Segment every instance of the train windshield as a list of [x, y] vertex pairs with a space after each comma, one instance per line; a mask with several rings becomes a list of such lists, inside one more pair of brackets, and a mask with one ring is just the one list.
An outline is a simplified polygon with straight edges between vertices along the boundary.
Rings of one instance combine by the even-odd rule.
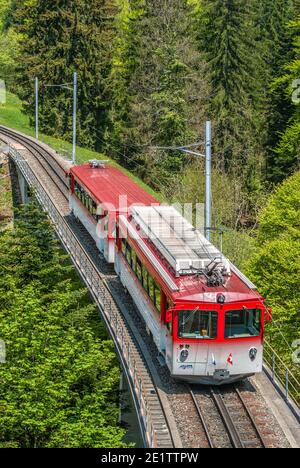
[[182, 311], [178, 312], [179, 321], [178, 332], [179, 338], [186, 339], [217, 339], [218, 323], [218, 313], [215, 311], [201, 311], [197, 309], [196, 310]]
[[242, 310], [227, 311], [225, 317], [225, 338], [229, 339], [240, 338], [256, 337], [260, 336], [261, 328], [261, 310], [257, 309], [248, 309], [246, 308]]

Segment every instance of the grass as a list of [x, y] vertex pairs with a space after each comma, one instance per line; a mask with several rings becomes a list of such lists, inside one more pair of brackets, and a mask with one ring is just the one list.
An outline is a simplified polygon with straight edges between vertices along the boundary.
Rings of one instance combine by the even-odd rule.
[[[30, 136], [35, 137], [35, 129], [30, 126], [29, 119], [22, 111], [22, 104], [16, 95], [8, 92], [6, 104], [0, 104], [0, 124], [19, 131]], [[77, 157], [79, 162], [82, 163], [93, 159], [110, 160], [111, 164], [117, 167], [140, 186], [157, 199], [162, 200], [162, 196], [146, 184], [140, 179], [112, 160], [105, 155], [82, 147], [77, 147]], [[39, 135], [40, 140], [50, 146], [67, 159], [71, 159], [72, 151], [72, 144], [63, 140], [43, 134]]]

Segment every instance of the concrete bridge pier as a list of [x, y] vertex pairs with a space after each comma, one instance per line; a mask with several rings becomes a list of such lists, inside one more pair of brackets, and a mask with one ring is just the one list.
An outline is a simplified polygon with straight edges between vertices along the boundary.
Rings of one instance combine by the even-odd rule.
[[20, 189], [22, 204], [28, 204], [30, 201], [30, 189], [28, 184], [22, 173], [18, 167], [17, 165], [16, 167], [18, 180]]

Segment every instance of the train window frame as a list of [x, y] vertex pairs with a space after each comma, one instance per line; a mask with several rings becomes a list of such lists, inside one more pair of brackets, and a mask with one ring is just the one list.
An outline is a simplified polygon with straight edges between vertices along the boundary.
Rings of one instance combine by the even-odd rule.
[[155, 283], [153, 278], [151, 277], [153, 276], [149, 276], [149, 296], [153, 303], [156, 308], [155, 299]]
[[160, 311], [161, 309], [161, 291], [155, 281], [155, 305], [157, 310]]
[[122, 253], [124, 257], [126, 256], [127, 242], [123, 237], [122, 242]]
[[148, 271], [144, 266], [143, 271], [143, 284], [142, 282], [144, 290], [147, 292], [147, 293], [149, 297], [149, 275]]
[[[225, 317], [224, 338], [227, 340], [239, 339], [260, 338], [262, 330], [262, 325], [261, 321], [262, 317], [262, 310], [258, 308], [246, 308], [241, 309], [232, 309], [225, 311]], [[230, 314], [236, 314], [240, 312], [240, 323], [237, 322], [235, 326], [234, 324], [227, 325], [227, 321]], [[249, 319], [246, 324], [246, 314], [250, 312], [253, 313], [252, 324], [250, 324]], [[240, 327], [240, 332], [238, 333], [232, 334], [232, 330], [234, 330], [233, 326]], [[259, 327], [255, 326], [259, 324]], [[248, 332], [245, 332], [247, 328]], [[241, 313], [243, 313], [243, 317]]]
[[132, 268], [132, 250], [131, 246], [127, 243], [126, 250], [126, 257], [125, 257], [127, 261], [128, 265], [130, 265]]
[[135, 272], [137, 277], [141, 283], [142, 285], [143, 281], [143, 265], [141, 261], [137, 255], [136, 257], [136, 265]]
[[122, 239], [122, 247], [121, 251], [123, 256], [150, 299], [156, 309], [160, 314], [161, 310], [161, 289], [156, 282], [149, 272], [146, 267], [137, 254], [134, 249], [128, 242], [126, 239]]
[[[199, 308], [194, 310], [178, 310], [178, 330], [177, 334], [179, 339], [186, 340], [190, 339], [193, 340], [197, 340], [201, 341], [205, 340], [210, 341], [216, 341], [218, 338], [219, 314], [217, 310], [201, 310]], [[188, 313], [194, 313], [193, 321], [197, 313], [199, 317], [202, 315], [209, 314], [208, 321], [209, 321], [207, 330], [209, 334], [205, 335], [200, 332], [206, 331], [204, 328], [196, 334], [196, 330], [192, 333], [185, 333], [183, 330], [181, 333], [181, 328], [183, 324], [182, 319], [183, 315]], [[216, 321], [213, 329], [213, 321], [212, 323], [213, 317]], [[199, 327], [200, 325], [200, 318], [199, 320]]]
[[94, 219], [98, 222], [97, 207], [98, 209], [97, 203], [84, 189], [75, 179], [74, 181], [74, 193], [77, 198], [81, 203], [88, 211]]
[[131, 263], [130, 265], [134, 273], [136, 274], [136, 267], [137, 259], [137, 255], [135, 251], [132, 247], [130, 247], [131, 249]]

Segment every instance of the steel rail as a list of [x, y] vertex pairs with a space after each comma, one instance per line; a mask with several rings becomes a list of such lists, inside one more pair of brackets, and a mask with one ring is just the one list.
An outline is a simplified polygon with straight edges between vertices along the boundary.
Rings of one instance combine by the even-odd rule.
[[[231, 413], [224, 400], [222, 392], [214, 387], [209, 387], [209, 394], [217, 409], [229, 438], [232, 448], [238, 449], [247, 448], [247, 442], [243, 440], [243, 436], [237, 426], [232, 417]], [[249, 423], [254, 430], [258, 441], [262, 448], [266, 448], [267, 444], [262, 433], [257, 425], [253, 416], [250, 411], [242, 394], [235, 384], [232, 389], [238, 397]], [[205, 418], [205, 414], [202, 409], [199, 401], [193, 389], [188, 385], [188, 390], [192, 399], [202, 426], [204, 430], [206, 438], [210, 448], [217, 448], [212, 435]], [[254, 439], [252, 443], [255, 443]]]
[[235, 385], [235, 391], [239, 398], [251, 422], [254, 429], [261, 444], [263, 448], [266, 448], [267, 446], [265, 439], [257, 425], [253, 416], [242, 394], [239, 389]]
[[199, 417], [205, 433], [209, 446], [211, 449], [215, 448], [215, 445], [209, 431], [209, 429], [206, 423], [204, 415], [199, 403], [195, 395], [195, 394], [191, 388], [189, 388], [189, 392], [193, 401], [194, 404]]
[[231, 442], [234, 448], [238, 449], [245, 448], [245, 446], [242, 440], [234, 422], [228, 409], [225, 403], [219, 390], [217, 390], [211, 387], [210, 392], [213, 399], [217, 407], [224, 424], [228, 433]]
[[[50, 152], [49, 152], [37, 142], [33, 141], [30, 137], [27, 138], [26, 136], [7, 128], [0, 125], [0, 133], [6, 137], [10, 138], [21, 144], [38, 159], [39, 163], [43, 166], [43, 168], [51, 178], [56, 185], [66, 198], [68, 198], [68, 194], [69, 188], [68, 182], [66, 178], [65, 170], [62, 166], [53, 156]], [[49, 171], [49, 165], [59, 181], [54, 180]], [[59, 175], [58, 170], [60, 173]]]

